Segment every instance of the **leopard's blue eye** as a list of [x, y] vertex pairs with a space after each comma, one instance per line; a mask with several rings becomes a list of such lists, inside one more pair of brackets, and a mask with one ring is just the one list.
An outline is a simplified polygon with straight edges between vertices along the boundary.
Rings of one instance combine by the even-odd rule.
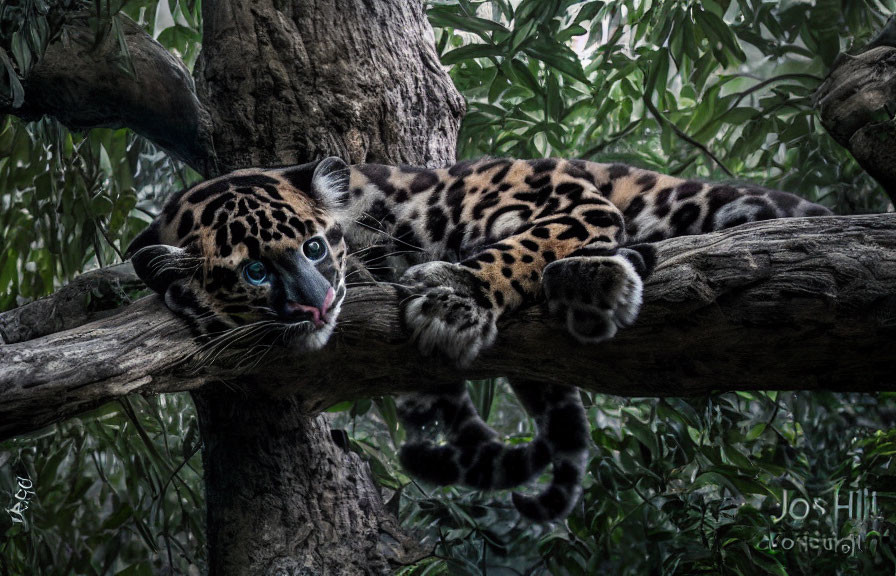
[[316, 261], [322, 258], [326, 253], [326, 246], [323, 240], [320, 238], [315, 237], [305, 242], [303, 246], [303, 252], [309, 260]]
[[266, 282], [267, 278], [267, 271], [263, 263], [256, 260], [248, 263], [244, 268], [244, 275], [249, 283], [256, 286], [260, 285]]

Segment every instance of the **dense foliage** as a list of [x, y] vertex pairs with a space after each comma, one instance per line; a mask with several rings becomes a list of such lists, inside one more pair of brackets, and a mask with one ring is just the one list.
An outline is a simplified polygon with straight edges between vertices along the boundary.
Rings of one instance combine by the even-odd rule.
[[[124, 247], [149, 221], [158, 204], [172, 189], [181, 188], [198, 177], [144, 140], [125, 130], [96, 129], [87, 133], [74, 133], [50, 119], [26, 124], [11, 116], [0, 119], [0, 305], [0, 311], [46, 294], [84, 270], [120, 260]], [[25, 76], [40, 57], [50, 40], [64, 35], [63, 23], [74, 18], [86, 19], [98, 38], [108, 35], [121, 39], [121, 18], [130, 17], [143, 24], [154, 37], [192, 66], [199, 52], [199, 6], [195, 3], [176, 3], [172, 9], [167, 2], [143, 1], [26, 0], [0, 3], [0, 60], [7, 68], [0, 71], [0, 99], [15, 102], [22, 98], [20, 76]], [[118, 41], [123, 50], [119, 64], [127, 69], [129, 60], [123, 39]]]
[[[403, 436], [390, 398], [336, 405], [334, 426], [344, 427], [388, 493], [399, 499], [404, 525], [422, 532], [435, 554], [401, 574], [802, 574], [892, 574], [896, 568], [893, 542], [896, 396], [886, 394], [728, 393], [693, 399], [627, 399], [587, 395], [594, 443], [583, 502], [566, 523], [542, 528], [519, 522], [506, 494], [483, 494], [455, 488], [435, 490], [411, 481], [396, 467], [395, 448]], [[429, 9], [440, 55], [469, 104], [459, 141], [459, 155], [571, 156], [625, 162], [683, 175], [751, 180], [820, 200], [842, 213], [883, 210], [886, 202], [873, 181], [822, 130], [814, 113], [812, 94], [839, 53], [865, 44], [896, 6], [895, 0], [605, 0], [469, 0], [433, 3]], [[27, 508], [0, 515], [0, 574], [195, 574], [203, 564], [201, 466], [192, 407], [184, 394], [115, 403], [38, 433], [0, 443], [0, 491], [13, 509], [18, 482], [32, 485]], [[10, 117], [0, 122], [0, 311], [48, 293], [84, 269], [113, 262], [167, 194], [197, 177], [148, 143], [122, 129], [73, 133], [49, 120], [26, 124]], [[119, 34], [118, 19], [131, 16], [191, 66], [201, 45], [198, 1], [21, 0], [0, 5], [0, 99], [21, 99], [21, 81], [76, 7], [98, 34]], [[471, 384], [480, 411], [513, 443], [531, 439], [532, 425], [502, 381]], [[864, 488], [875, 493], [876, 514], [834, 515], [835, 506]], [[792, 514], [777, 522], [785, 497]], [[840, 540], [828, 546], [834, 529]]]

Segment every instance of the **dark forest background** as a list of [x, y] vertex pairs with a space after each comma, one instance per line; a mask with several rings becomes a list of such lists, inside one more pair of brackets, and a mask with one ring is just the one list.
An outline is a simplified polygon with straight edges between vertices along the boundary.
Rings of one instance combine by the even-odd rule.
[[[893, 574], [896, 569], [896, 435], [894, 394], [735, 392], [688, 399], [624, 399], [583, 392], [591, 419], [593, 445], [584, 499], [566, 523], [538, 527], [519, 521], [506, 495], [420, 486], [401, 472], [395, 456], [403, 435], [390, 397], [333, 405], [333, 427], [347, 431], [352, 448], [364, 456], [407, 529], [416, 530], [435, 554], [399, 574], [805, 574]], [[813, 95], [835, 61], [869, 42], [896, 8], [893, 0], [751, 0], [649, 1], [494, 0], [431, 2], [427, 8], [438, 51], [468, 106], [458, 142], [458, 159], [483, 156], [572, 157], [627, 163], [668, 173], [718, 180], [746, 180], [800, 194], [845, 214], [885, 211], [889, 202], [878, 186], [820, 126]], [[204, 565], [204, 505], [198, 429], [188, 394], [128, 398], [41, 431], [0, 443], [0, 499], [13, 509], [18, 476], [35, 486], [29, 509], [0, 513], [0, 574], [199, 574]], [[50, 293], [83, 271], [120, 261], [123, 248], [152, 218], [167, 195], [198, 180], [197, 174], [130, 131], [99, 129], [76, 133], [49, 119], [26, 123], [11, 116], [0, 119], [0, 312]], [[73, 9], [84, 8], [98, 39], [121, 36], [124, 18], [133, 19], [191, 67], [202, 45], [199, 1], [23, 0], [0, 5], [0, 99], [22, 100], [22, 80]], [[531, 440], [532, 424], [500, 379], [469, 383], [479, 409], [510, 443]], [[877, 517], [843, 518], [833, 527], [833, 504], [864, 488], [876, 493]], [[786, 493], [819, 504], [802, 520], [780, 518]], [[768, 548], [776, 534], [793, 538], [793, 549]], [[130, 59], [123, 41], [118, 64], [127, 71]], [[819, 550], [802, 549], [815, 534], [821, 538]], [[835, 528], [838, 541], [824, 549]]]

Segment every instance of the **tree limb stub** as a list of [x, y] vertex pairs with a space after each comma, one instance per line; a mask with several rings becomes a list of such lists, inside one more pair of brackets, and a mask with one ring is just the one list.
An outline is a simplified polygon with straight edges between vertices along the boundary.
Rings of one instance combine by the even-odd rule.
[[[353, 287], [342, 311], [341, 327], [324, 350], [303, 356], [274, 348], [255, 371], [241, 379], [245, 392], [272, 395], [299, 394], [307, 411], [317, 411], [333, 403], [352, 398], [425, 389], [462, 376], [470, 378], [523, 375], [623, 396], [690, 395], [732, 389], [777, 389], [896, 390], [896, 215], [882, 215], [775, 220], [741, 226], [724, 232], [671, 239], [657, 244], [658, 267], [645, 286], [645, 303], [638, 321], [608, 342], [587, 347], [573, 342], [540, 305], [519, 311], [501, 324], [498, 342], [463, 373], [439, 360], [418, 355], [401, 327], [396, 289], [385, 285]], [[216, 364], [189, 374], [184, 368], [197, 350], [182, 322], [171, 315], [156, 296], [140, 300], [120, 314], [70, 330], [0, 348], [0, 438], [41, 427], [124, 394], [181, 391], [233, 381], [236, 371]]]
[[108, 315], [128, 301], [132, 292], [146, 291], [146, 287], [136, 275], [129, 261], [82, 274], [49, 296], [28, 303], [0, 315], [0, 344], [22, 342], [57, 332], [71, 329]]
[[192, 77], [185, 65], [132, 21], [121, 15], [122, 27], [134, 75], [128, 74], [115, 34], [107, 34], [98, 46], [94, 46], [95, 35], [85, 17], [75, 16], [64, 28], [61, 37], [49, 45], [43, 57], [24, 80], [25, 102], [19, 109], [0, 105], [0, 113], [11, 114], [30, 121], [49, 114], [71, 129], [102, 127], [127, 127], [152, 141], [202, 173], [207, 173], [212, 153], [210, 116], [197, 97]]
[[[829, 75], [817, 90], [816, 100], [822, 124], [835, 140], [850, 152], [864, 169], [881, 184], [891, 201], [896, 203], [896, 123], [893, 119], [893, 106], [896, 101], [896, 47], [876, 45], [856, 56], [843, 55], [837, 59]], [[896, 25], [896, 20], [891, 20], [887, 26]]]

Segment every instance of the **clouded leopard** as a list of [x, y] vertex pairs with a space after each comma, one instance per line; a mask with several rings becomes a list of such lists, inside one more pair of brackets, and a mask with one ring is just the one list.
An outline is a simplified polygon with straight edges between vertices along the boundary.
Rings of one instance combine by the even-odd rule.
[[[139, 276], [164, 298], [169, 308], [189, 320], [197, 336], [218, 337], [250, 328], [274, 331], [298, 351], [323, 347], [334, 330], [345, 294], [348, 256], [355, 253], [375, 279], [403, 283], [411, 296], [402, 301], [403, 322], [423, 354], [441, 354], [464, 366], [495, 339], [497, 321], [504, 315], [541, 297], [574, 337], [584, 343], [599, 343], [635, 320], [641, 303], [642, 284], [653, 264], [648, 243], [675, 236], [708, 232], [762, 219], [830, 214], [827, 209], [787, 193], [749, 186], [702, 183], [622, 165], [558, 159], [521, 160], [487, 159], [465, 162], [441, 169], [366, 164], [349, 166], [337, 158], [281, 168], [240, 170], [202, 183], [171, 196], [160, 215], [128, 248]], [[409, 441], [401, 448], [401, 462], [411, 474], [438, 484], [458, 483], [485, 489], [517, 487], [551, 465], [554, 479], [542, 493], [532, 496], [513, 494], [515, 506], [527, 517], [541, 522], [566, 516], [580, 495], [588, 445], [588, 423], [576, 388], [528, 381], [510, 383], [538, 426], [537, 436], [530, 444], [509, 446], [478, 416], [462, 382], [436, 394], [413, 395], [399, 402], [399, 414], [409, 428]], [[445, 437], [438, 442], [427, 430], [438, 421]]]

